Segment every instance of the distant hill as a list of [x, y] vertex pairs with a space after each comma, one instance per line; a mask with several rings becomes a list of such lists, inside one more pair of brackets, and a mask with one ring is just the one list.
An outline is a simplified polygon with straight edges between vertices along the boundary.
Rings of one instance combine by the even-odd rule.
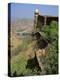
[[16, 20], [11, 22], [11, 31], [15, 31], [13, 32], [18, 31], [25, 31], [29, 32], [33, 30], [34, 27], [33, 26], [34, 24], [33, 19], [18, 19]]

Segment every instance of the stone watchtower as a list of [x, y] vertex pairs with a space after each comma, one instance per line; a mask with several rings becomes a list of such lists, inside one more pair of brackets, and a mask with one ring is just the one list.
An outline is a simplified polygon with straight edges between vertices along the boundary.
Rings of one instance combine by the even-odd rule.
[[37, 23], [38, 19], [39, 11], [37, 8], [34, 12], [34, 32], [38, 31], [37, 30]]
[[[43, 68], [43, 64], [42, 64], [42, 56], [45, 56], [46, 53], [46, 46], [47, 46], [47, 42], [45, 41], [45, 39], [43, 39], [43, 37], [41, 36], [41, 32], [39, 31], [39, 29], [41, 26], [40, 26], [42, 23], [41, 23], [44, 18], [42, 18], [41, 16], [39, 17], [39, 10], [37, 9], [34, 11], [34, 32], [35, 32], [35, 36], [36, 36], [36, 44], [34, 48], [35, 56], [37, 60], [39, 68], [41, 69], [42, 72], [45, 69]], [[45, 19], [45, 22], [46, 22], [46, 19]], [[38, 23], [38, 21], [40, 22]], [[39, 19], [39, 20], [38, 19]], [[45, 23], [46, 24], [46, 23]], [[40, 25], [39, 24], [40, 24]]]

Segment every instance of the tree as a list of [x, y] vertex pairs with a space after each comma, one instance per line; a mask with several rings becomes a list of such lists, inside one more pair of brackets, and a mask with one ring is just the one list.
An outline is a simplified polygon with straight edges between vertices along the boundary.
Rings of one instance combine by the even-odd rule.
[[[45, 26], [42, 30], [47, 38], [48, 40], [50, 36], [50, 41], [52, 42], [48, 44], [48, 54], [44, 60], [45, 62], [44, 68], [45, 67], [46, 74], [57, 74], [58, 72], [58, 23], [56, 21], [52, 21], [49, 26]], [[48, 35], [49, 34], [51, 35]]]

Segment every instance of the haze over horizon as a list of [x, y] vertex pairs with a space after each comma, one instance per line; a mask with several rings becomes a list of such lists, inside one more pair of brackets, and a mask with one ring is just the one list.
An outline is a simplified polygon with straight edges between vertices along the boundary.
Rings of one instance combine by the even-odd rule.
[[58, 6], [52, 5], [46, 5], [34, 4], [30, 4], [16, 3], [9, 3], [10, 7], [11, 11], [10, 9], [11, 16], [11, 20], [22, 19], [26, 18], [27, 19], [34, 19], [34, 10], [37, 9], [38, 9], [40, 14], [45, 15], [54, 16], [58, 16]]

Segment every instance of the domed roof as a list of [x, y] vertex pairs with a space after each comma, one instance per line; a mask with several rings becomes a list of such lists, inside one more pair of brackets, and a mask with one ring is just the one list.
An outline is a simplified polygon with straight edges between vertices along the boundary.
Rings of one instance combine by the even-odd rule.
[[39, 10], [37, 9], [36, 8], [35, 13], [39, 13]]

